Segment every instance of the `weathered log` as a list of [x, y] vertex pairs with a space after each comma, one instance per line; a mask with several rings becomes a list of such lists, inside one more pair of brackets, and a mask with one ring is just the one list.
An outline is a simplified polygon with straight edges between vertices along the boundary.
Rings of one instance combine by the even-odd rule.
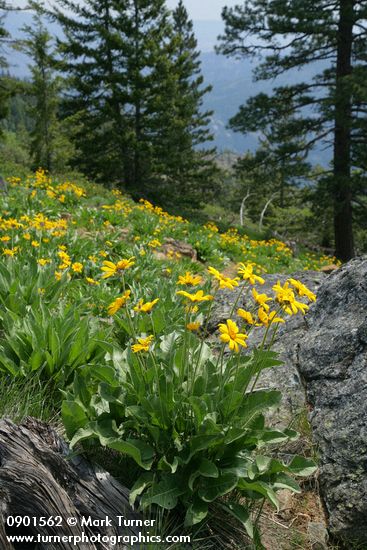
[[[81, 548], [86, 550], [103, 549], [121, 549], [130, 547], [121, 537], [119, 544], [113, 544], [113, 538], [109, 541], [82, 542], [86, 537], [114, 537], [139, 536], [139, 530], [144, 534], [144, 527], [134, 526], [118, 526], [124, 520], [117, 520], [117, 516], [123, 516], [127, 519], [139, 524], [140, 517], [130, 508], [128, 499], [129, 494], [127, 489], [123, 487], [108, 473], [91, 465], [86, 459], [71, 452], [66, 444], [51, 427], [34, 419], [28, 418], [20, 427], [5, 419], [0, 422], [0, 550], [27, 549], [48, 550]], [[80, 536], [85, 538], [75, 545], [75, 540], [48, 542], [44, 539], [37, 543], [10, 543], [6, 537], [10, 535], [51, 536]], [[34, 518], [29, 526], [9, 527], [9, 516], [18, 516]], [[40, 518], [49, 518], [61, 515], [62, 525], [42, 525]], [[68, 525], [67, 518], [76, 518], [76, 526]], [[93, 525], [83, 525], [83, 518], [91, 518]], [[108, 517], [111, 521], [111, 525], [97, 525]]]

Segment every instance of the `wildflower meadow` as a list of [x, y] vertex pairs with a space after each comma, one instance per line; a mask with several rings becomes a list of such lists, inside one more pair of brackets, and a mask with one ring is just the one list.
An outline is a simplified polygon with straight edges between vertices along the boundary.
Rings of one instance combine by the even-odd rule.
[[[317, 297], [299, 281], [290, 276], [286, 283], [277, 283], [268, 295], [261, 290], [265, 274], [316, 270], [337, 260], [305, 252], [295, 256], [287, 245], [277, 240], [253, 240], [232, 227], [223, 234], [213, 222], [201, 226], [170, 214], [146, 201], [134, 202], [117, 190], [108, 190], [85, 183], [54, 181], [42, 169], [27, 178], [11, 178], [9, 192], [1, 197], [0, 242], [0, 339], [1, 413], [19, 420], [30, 414], [54, 423], [67, 439], [74, 450], [95, 457], [110, 451], [114, 464], [112, 470], [130, 489], [130, 504], [144, 514], [160, 514], [161, 519], [175, 515], [192, 537], [205, 537], [208, 524], [219, 511], [243, 528], [244, 536], [261, 545], [258, 521], [265, 500], [276, 508], [278, 490], [302, 491], [295, 478], [311, 475], [317, 466], [311, 458], [297, 455], [281, 459], [274, 451], [278, 445], [298, 439], [298, 433], [291, 428], [279, 429], [268, 425], [267, 412], [281, 401], [281, 392], [257, 387], [261, 372], [281, 364], [272, 346], [278, 328], [289, 316], [304, 315]], [[223, 288], [233, 293], [232, 313], [208, 339], [208, 329], [216, 298]], [[198, 262], [174, 252], [159, 253], [167, 237], [190, 244], [198, 253]], [[254, 349], [246, 346], [252, 330], [261, 333], [260, 344]], [[251, 308], [242, 308], [244, 294], [251, 300]]]

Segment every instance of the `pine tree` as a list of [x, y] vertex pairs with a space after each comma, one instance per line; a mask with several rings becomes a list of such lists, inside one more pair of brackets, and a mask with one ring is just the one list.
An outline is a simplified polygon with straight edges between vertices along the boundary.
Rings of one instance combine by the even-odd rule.
[[169, 20], [169, 13], [165, 6], [165, 0], [127, 0], [123, 11], [118, 20], [118, 29], [121, 34], [125, 31], [125, 45], [126, 85], [127, 94], [125, 110], [125, 117], [127, 134], [125, 154], [125, 182], [128, 189], [136, 196], [145, 196], [152, 199], [152, 192], [157, 184], [154, 174], [155, 157], [156, 153], [157, 128], [159, 124], [164, 125], [162, 114], [168, 106], [159, 101], [160, 96], [166, 95], [170, 87], [170, 77], [165, 70], [167, 61], [166, 44], [171, 32], [171, 26]]
[[[198, 146], [211, 139], [207, 126], [209, 113], [202, 112], [202, 99], [208, 89], [203, 86], [196, 40], [186, 11], [181, 3], [173, 15], [166, 9], [165, 0], [88, 0], [82, 5], [72, 0], [58, 0], [58, 7], [53, 14], [63, 28], [64, 36], [59, 45], [63, 61], [62, 68], [68, 75], [70, 87], [64, 106], [66, 114], [73, 117], [79, 124], [76, 136], [80, 152], [78, 162], [84, 172], [100, 181], [119, 183], [137, 198], [143, 196], [166, 206], [180, 200], [193, 203], [187, 191], [194, 186], [203, 193], [211, 183], [215, 167], [210, 157], [214, 151], [198, 151]], [[201, 197], [196, 192], [198, 205]]]
[[[311, 165], [306, 162], [304, 149], [306, 136], [300, 134], [298, 127], [299, 121], [293, 116], [284, 114], [279, 118], [274, 118], [270, 115], [267, 120], [263, 118], [260, 139], [260, 146], [254, 155], [245, 156], [237, 162], [237, 171], [252, 172], [258, 168], [265, 167], [268, 172], [274, 174], [268, 178], [268, 194], [276, 196], [275, 202], [282, 208], [286, 205], [287, 188], [304, 184], [311, 169]], [[254, 132], [259, 129], [259, 120], [254, 119], [251, 99], [247, 107], [242, 107], [241, 112], [230, 120], [231, 127], [239, 132], [245, 128], [252, 128]]]
[[[13, 87], [6, 71], [8, 67], [5, 54], [5, 49], [6, 43], [10, 36], [5, 27], [5, 21], [7, 6], [5, 0], [0, 0], [0, 121], [3, 121], [6, 117], [8, 113], [9, 101], [13, 91]], [[0, 126], [0, 138], [2, 134], [2, 129]]]
[[[335, 246], [337, 256], [343, 260], [349, 260], [354, 254], [352, 214], [353, 189], [352, 168], [358, 159], [354, 152], [361, 125], [360, 120], [366, 118], [367, 92], [360, 86], [366, 77], [367, 31], [365, 25], [367, 6], [365, 1], [347, 0], [337, 0], [331, 3], [327, 0], [277, 1], [250, 0], [242, 6], [223, 9], [223, 17], [226, 24], [225, 32], [219, 50], [226, 55], [253, 56], [264, 53], [265, 58], [256, 71], [256, 79], [263, 80], [278, 77], [293, 69], [308, 66], [324, 69], [309, 82], [280, 86], [274, 89], [273, 97], [262, 94], [252, 99], [244, 110], [243, 129], [247, 129], [258, 121], [258, 129], [270, 115], [275, 120], [283, 115], [291, 116], [296, 113], [298, 120], [293, 133], [309, 136], [302, 148], [308, 152], [316, 142], [331, 140], [333, 151], [333, 172], [329, 182], [330, 198], [333, 202]], [[248, 108], [251, 104], [251, 117]]]
[[31, 74], [30, 82], [26, 89], [31, 101], [28, 111], [32, 124], [32, 128], [30, 132], [30, 152], [34, 169], [41, 167], [49, 171], [59, 170], [66, 167], [68, 152], [70, 148], [63, 133], [63, 129], [58, 116], [60, 99], [61, 79], [56, 75], [54, 54], [51, 37], [43, 23], [40, 14], [34, 14], [32, 26], [26, 26], [22, 29], [26, 37], [18, 42], [17, 47], [31, 58], [30, 68]]
[[207, 126], [213, 113], [203, 109], [203, 98], [211, 90], [211, 86], [204, 86], [204, 80], [201, 71], [200, 53], [197, 48], [197, 42], [193, 29], [193, 24], [181, 0], [172, 15], [173, 25], [173, 32], [167, 47], [165, 73], [161, 80], [170, 84], [166, 96], [163, 92], [168, 89], [164, 87], [161, 93], [156, 95], [162, 103], [159, 110], [162, 116], [157, 118], [161, 128], [158, 136], [156, 157], [157, 171], [165, 175], [165, 183], [157, 187], [164, 190], [165, 200], [197, 207], [213, 192], [217, 170], [213, 160], [215, 149], [198, 149], [214, 139]]
[[58, 21], [63, 31], [63, 38], [57, 41], [61, 60], [59, 67], [67, 77], [68, 87], [65, 93], [62, 107], [63, 115], [74, 121], [75, 129], [73, 137], [78, 153], [75, 162], [78, 168], [91, 177], [104, 182], [121, 182], [125, 180], [124, 167], [124, 156], [127, 137], [124, 113], [126, 100], [125, 57], [124, 43], [116, 28], [116, 20], [118, 16], [124, 22], [124, 15], [119, 12], [126, 3], [113, 0], [88, 0], [83, 3], [70, 0], [57, 0], [58, 5], [49, 16]]

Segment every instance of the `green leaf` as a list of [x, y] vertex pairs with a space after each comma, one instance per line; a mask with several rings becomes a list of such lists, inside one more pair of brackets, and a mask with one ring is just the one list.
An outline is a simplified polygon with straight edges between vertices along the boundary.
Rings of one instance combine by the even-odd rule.
[[203, 477], [216, 478], [220, 475], [218, 469], [214, 463], [205, 458], [202, 458], [199, 465], [195, 471], [191, 474], [188, 483], [188, 485], [191, 491], [194, 491], [193, 484], [196, 479], [201, 476]]
[[287, 489], [297, 493], [301, 493], [301, 489], [299, 485], [289, 476], [284, 473], [280, 472], [281, 473], [278, 473], [275, 480], [272, 484], [274, 488], [279, 489]]
[[317, 466], [314, 461], [300, 456], [295, 456], [292, 460], [288, 467], [288, 471], [297, 476], [308, 476], [313, 474], [317, 470]]
[[275, 493], [267, 483], [261, 481], [249, 482], [243, 479], [240, 479], [238, 484], [238, 488], [242, 491], [248, 493], [249, 498], [253, 498], [251, 493], [257, 493], [267, 498], [277, 509], [279, 512], [279, 502]]
[[211, 502], [233, 490], [236, 486], [238, 482], [237, 476], [231, 473], [226, 473], [221, 475], [217, 478], [203, 478], [201, 482], [201, 486], [198, 492], [200, 498], [207, 502]]
[[224, 440], [223, 434], [219, 433], [220, 434], [211, 434], [207, 435], [205, 434], [192, 437], [190, 441], [190, 448], [183, 454], [182, 458], [185, 463], [188, 463], [194, 455], [203, 450], [206, 450], [210, 448], [214, 445]]
[[178, 497], [184, 493], [184, 491], [178, 487], [176, 478], [172, 476], [168, 477], [165, 477], [158, 483], [153, 484], [143, 498], [142, 505], [145, 507], [155, 503], [166, 510], [172, 510], [178, 505]]
[[39, 350], [34, 350], [30, 358], [29, 363], [32, 371], [38, 370], [41, 366], [43, 363], [43, 353]]
[[165, 336], [161, 337], [160, 349], [167, 355], [169, 355], [174, 351], [176, 346], [177, 346], [176, 342], [181, 336], [179, 332], [175, 331]]
[[254, 535], [254, 527], [249, 514], [248, 508], [244, 505], [232, 502], [227, 502], [225, 503], [219, 503], [220, 507], [227, 511], [231, 515], [235, 518], [244, 526], [249, 537], [252, 539]]
[[165, 456], [163, 456], [159, 461], [157, 467], [158, 470], [167, 471], [171, 472], [173, 474], [177, 471], [178, 465], [178, 458], [174, 456], [172, 463], [169, 462]]
[[120, 439], [113, 440], [109, 440], [106, 444], [107, 447], [114, 449], [129, 456], [134, 459], [137, 464], [146, 470], [150, 470], [154, 460], [155, 456], [153, 448], [148, 445], [142, 441], [133, 439], [124, 441]]
[[239, 411], [237, 416], [244, 419], [244, 423], [242, 423], [243, 426], [250, 422], [255, 416], [263, 412], [267, 411], [271, 408], [277, 406], [281, 401], [282, 396], [281, 392], [273, 390], [263, 390], [261, 391], [256, 391], [246, 395], [243, 401], [243, 404]]
[[78, 430], [82, 428], [87, 424], [88, 420], [87, 416], [83, 407], [74, 401], [63, 401], [61, 409], [62, 417], [63, 422], [65, 427], [68, 438], [71, 439]]
[[154, 478], [154, 474], [151, 472], [145, 472], [140, 476], [131, 489], [129, 497], [129, 503], [133, 507], [137, 497], [141, 495], [145, 490], [147, 488], [151, 486], [153, 482]]
[[195, 502], [190, 505], [186, 512], [185, 521], [185, 526], [192, 526], [202, 522], [208, 514], [208, 503], [204, 502], [200, 499], [196, 499]]

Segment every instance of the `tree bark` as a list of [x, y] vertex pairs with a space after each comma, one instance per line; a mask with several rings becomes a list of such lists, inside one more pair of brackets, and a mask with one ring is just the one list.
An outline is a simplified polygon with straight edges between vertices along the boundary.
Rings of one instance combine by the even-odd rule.
[[352, 56], [354, 13], [354, 0], [340, 0], [338, 34], [336, 80], [336, 85], [334, 151], [334, 176], [333, 189], [334, 213], [335, 255], [343, 261], [349, 261], [354, 255], [354, 246], [352, 216], [351, 162], [351, 131], [352, 109], [351, 85], [347, 78], [352, 74]]
[[[119, 527], [116, 516], [123, 516], [129, 519], [139, 519], [138, 515], [130, 508], [128, 501], [128, 491], [106, 472], [95, 468], [80, 456], [71, 453], [68, 447], [52, 428], [34, 419], [28, 418], [20, 427], [7, 420], [0, 420], [0, 550], [26, 549], [49, 550], [62, 549], [66, 550], [78, 548], [87, 550], [108, 549], [123, 549], [131, 546], [120, 543], [114, 545], [110, 542], [87, 542], [75, 544], [71, 541], [65, 542], [48, 542], [12, 544], [7, 540], [7, 535], [59, 536], [82, 536], [83, 531], [88, 538], [94, 535], [111, 536], [138, 535], [140, 527]], [[43, 526], [37, 521], [38, 525], [25, 527], [11, 528], [7, 526], [6, 519], [10, 516], [29, 516], [34, 519], [62, 516], [61, 526]], [[107, 517], [112, 520], [112, 526], [81, 526], [81, 519], [90, 517], [94, 520], [101, 520]], [[67, 518], [77, 518], [77, 525], [71, 527], [67, 523]]]

